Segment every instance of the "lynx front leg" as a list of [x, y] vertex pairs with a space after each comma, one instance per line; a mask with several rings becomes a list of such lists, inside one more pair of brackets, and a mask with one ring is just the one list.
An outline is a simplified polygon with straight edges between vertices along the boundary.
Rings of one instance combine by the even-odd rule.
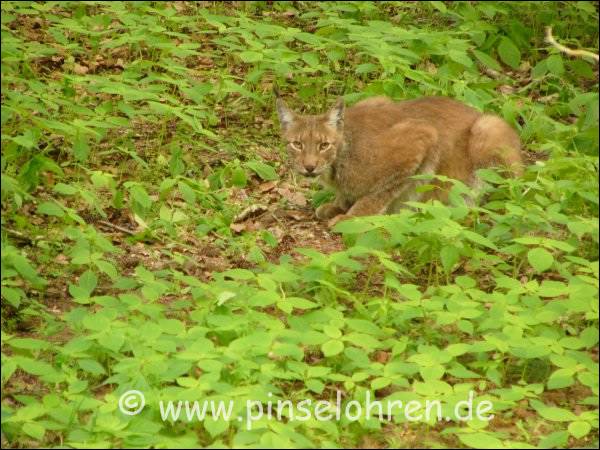
[[351, 208], [344, 213], [340, 213], [331, 219], [328, 223], [329, 227], [333, 227], [337, 222], [356, 216], [366, 216], [384, 213], [392, 202], [399, 194], [402, 189], [401, 187], [397, 187], [394, 189], [390, 189], [373, 193], [365, 196], [357, 200]]
[[342, 199], [337, 195], [334, 201], [326, 203], [318, 207], [315, 212], [317, 218], [321, 220], [328, 220], [338, 215], [344, 214], [347, 210], [348, 212], [349, 205]]

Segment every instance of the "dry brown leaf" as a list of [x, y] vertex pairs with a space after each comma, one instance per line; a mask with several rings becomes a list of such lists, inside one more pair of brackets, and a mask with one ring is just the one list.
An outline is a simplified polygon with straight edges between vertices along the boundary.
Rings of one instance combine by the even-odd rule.
[[389, 360], [391, 355], [390, 352], [381, 351], [377, 351], [375, 354], [375, 360], [380, 363], [384, 364], [385, 363]]
[[549, 95], [543, 96], [538, 98], [537, 101], [541, 103], [549, 103], [554, 101], [560, 97], [559, 93], [554, 93]]
[[283, 238], [286, 233], [284, 230], [277, 226], [275, 227], [270, 227], [268, 231], [279, 241]]
[[296, 191], [292, 191], [284, 187], [278, 188], [275, 190], [285, 199], [289, 202], [298, 206], [302, 207], [307, 205], [307, 201], [304, 195], [300, 192]]
[[88, 73], [89, 69], [88, 67], [75, 63], [73, 69], [74, 73], [75, 73], [79, 75], [84, 75]]
[[264, 193], [270, 191], [275, 187], [277, 183], [273, 181], [270, 181], [263, 183], [258, 186], [258, 191], [262, 193]]
[[65, 265], [69, 263], [69, 259], [63, 254], [62, 253], [58, 255], [57, 255], [55, 259], [55, 262], [58, 264]]
[[249, 221], [251, 222], [247, 223], [246, 228], [247, 231], [255, 231], [259, 230], [264, 229], [264, 226], [258, 221]]
[[290, 218], [297, 221], [305, 221], [307, 218], [305, 214], [299, 211], [295, 211], [291, 210], [293, 211], [287, 211], [286, 210], [285, 215]]
[[516, 89], [514, 87], [507, 85], [502, 85], [498, 87], [498, 91], [504, 94], [512, 94], [514, 93]]
[[183, 12], [185, 11], [187, 7], [184, 2], [174, 1], [176, 2], [172, 2], [172, 4], [177, 12]]
[[237, 233], [240, 233], [245, 230], [246, 230], [246, 223], [232, 223], [230, 224], [230, 228], [233, 232]]

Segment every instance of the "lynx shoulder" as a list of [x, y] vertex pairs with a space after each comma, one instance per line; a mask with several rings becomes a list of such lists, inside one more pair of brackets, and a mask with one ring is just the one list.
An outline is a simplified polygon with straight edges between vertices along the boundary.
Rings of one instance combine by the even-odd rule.
[[335, 200], [316, 209], [317, 217], [332, 224], [347, 217], [395, 212], [405, 201], [435, 199], [446, 201], [448, 187], [436, 182], [436, 189], [425, 194], [418, 193], [416, 189], [421, 182], [410, 177], [420, 174], [444, 175], [473, 186], [477, 183], [476, 169], [501, 165], [516, 175], [521, 173], [520, 139], [515, 131], [502, 119], [493, 115], [483, 114], [460, 102], [444, 97], [428, 97], [398, 102], [385, 97], [372, 97], [345, 109], [342, 98], [326, 113], [318, 115], [300, 115], [290, 109], [279, 96], [276, 102], [283, 137], [288, 150], [292, 167], [301, 174], [309, 177], [318, 176], [335, 190]]

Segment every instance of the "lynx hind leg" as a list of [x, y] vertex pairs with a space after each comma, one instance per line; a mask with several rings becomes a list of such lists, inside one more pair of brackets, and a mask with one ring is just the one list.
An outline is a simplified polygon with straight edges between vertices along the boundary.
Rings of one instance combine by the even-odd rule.
[[[386, 213], [391, 214], [398, 213], [404, 209], [409, 208], [405, 202], [425, 202], [432, 199], [442, 200], [438, 196], [443, 195], [438, 192], [441, 188], [437, 180], [418, 179], [409, 179], [398, 192], [398, 194], [388, 206]], [[423, 163], [415, 175], [435, 175], [439, 156], [437, 153], [433, 153], [424, 164]], [[422, 185], [431, 184], [439, 187], [432, 191], [421, 192], [418, 190]]]
[[[475, 122], [471, 128], [471, 134], [469, 142], [469, 150], [473, 163], [473, 170], [491, 167], [505, 167], [509, 169], [514, 176], [521, 176], [523, 169], [523, 165], [520, 151], [521, 145], [519, 137], [515, 130], [499, 117], [491, 115], [484, 115]], [[474, 179], [472, 185], [479, 181]]]
[[439, 136], [437, 130], [424, 121], [410, 119], [398, 123], [381, 135], [374, 145], [386, 145], [390, 150], [385, 161], [385, 167], [381, 167], [381, 173], [389, 172], [389, 176], [381, 180], [371, 193], [357, 200], [347, 213], [348, 216], [357, 216], [379, 214], [394, 212], [401, 208], [402, 202], [420, 199], [423, 194], [416, 192], [416, 188], [427, 181], [411, 179], [412, 175], [432, 174], [436, 172], [439, 161], [439, 154], [437, 146]]
[[[404, 136], [408, 142], [412, 144], [412, 154], [421, 156], [413, 162], [412, 169], [404, 175], [408, 177], [415, 175], [435, 175], [438, 170], [440, 154], [437, 145], [439, 139], [439, 135], [436, 129], [418, 120], [409, 120], [400, 123], [393, 127], [394, 131], [400, 136]], [[423, 192], [419, 192], [418, 188], [426, 184], [431, 184], [435, 185], [439, 184], [437, 180], [417, 179], [406, 178], [405, 180], [397, 191], [395, 196], [387, 207], [387, 213], [397, 213], [406, 207], [406, 202], [415, 202], [426, 201], [436, 195], [436, 191]], [[410, 167], [410, 164], [404, 163], [403, 167]]]

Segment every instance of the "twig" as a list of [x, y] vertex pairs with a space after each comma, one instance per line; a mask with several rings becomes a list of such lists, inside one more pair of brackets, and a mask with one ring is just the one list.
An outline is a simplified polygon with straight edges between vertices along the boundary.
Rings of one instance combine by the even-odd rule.
[[233, 223], [238, 223], [243, 221], [250, 217], [261, 215], [268, 210], [267, 206], [259, 204], [255, 204], [257, 205], [252, 205], [246, 208], [233, 219]]
[[6, 229], [5, 227], [1, 229], [6, 232], [8, 234], [19, 240], [26, 241], [32, 243], [39, 240], [43, 239], [43, 237], [41, 236], [30, 237], [21, 232], [7, 228]]
[[600, 59], [598, 54], [586, 50], [576, 49], [572, 49], [558, 43], [555, 39], [552, 34], [552, 27], [548, 26], [550, 27], [546, 27], [546, 36], [545, 38], [547, 42], [556, 48], [560, 51], [570, 56], [583, 57], [587, 57], [595, 59], [596, 63]]
[[136, 232], [126, 228], [111, 223], [107, 221], [101, 220], [98, 222], [106, 226], [130, 235], [134, 235], [138, 234]]
[[485, 67], [483, 67], [483, 71], [490, 77], [497, 80], [502, 78], [503, 76], [504, 75], [495, 70]]

